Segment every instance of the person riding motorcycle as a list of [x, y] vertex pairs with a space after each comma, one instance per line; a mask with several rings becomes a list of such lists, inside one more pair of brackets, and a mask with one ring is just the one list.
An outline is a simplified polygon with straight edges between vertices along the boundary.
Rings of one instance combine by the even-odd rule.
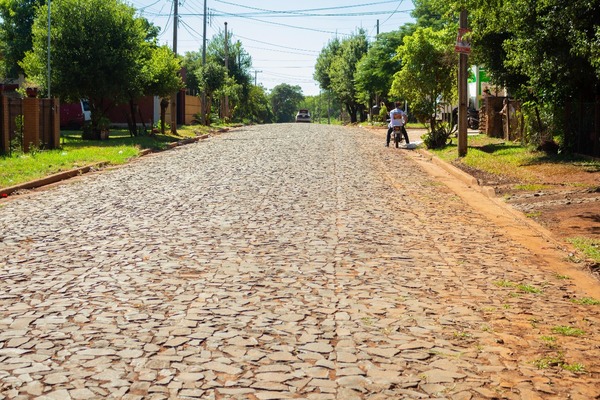
[[402, 103], [396, 100], [394, 109], [390, 111], [390, 122], [388, 128], [386, 139], [386, 147], [388, 147], [391, 139], [391, 134], [393, 131], [394, 126], [400, 126], [403, 135], [406, 143], [407, 144], [411, 143], [409, 141], [408, 134], [404, 126], [407, 122], [408, 118], [407, 114], [401, 109]]

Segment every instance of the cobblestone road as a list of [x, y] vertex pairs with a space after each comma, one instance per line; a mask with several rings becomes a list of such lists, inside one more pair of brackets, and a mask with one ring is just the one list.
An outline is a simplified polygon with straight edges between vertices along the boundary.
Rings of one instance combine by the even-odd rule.
[[434, 398], [465, 399], [590, 399], [600, 395], [600, 307], [570, 302], [583, 296], [567, 278], [544, 271], [525, 248], [509, 239], [481, 215], [464, 206], [459, 197], [423, 172], [405, 151], [383, 148], [382, 140], [359, 129], [311, 125], [247, 127], [198, 143], [144, 158], [122, 168], [82, 177], [77, 181], [0, 204], [0, 399], [290, 399], [411, 399]]

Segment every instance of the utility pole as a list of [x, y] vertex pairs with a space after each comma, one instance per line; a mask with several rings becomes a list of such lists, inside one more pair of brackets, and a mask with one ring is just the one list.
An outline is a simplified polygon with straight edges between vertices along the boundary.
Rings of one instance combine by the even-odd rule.
[[[177, 98], [178, 92], [174, 92], [171, 97], [171, 132], [176, 135], [177, 132]], [[173, 53], [177, 56], [177, 32], [179, 19], [178, 14], [178, 4], [179, 0], [174, 0], [174, 9], [173, 32]]]
[[48, 98], [51, 98], [51, 41], [51, 0], [48, 0], [47, 6], [48, 8], [48, 26], [47, 49], [47, 82]]
[[257, 86], [257, 73], [261, 73], [264, 71], [260, 70], [256, 70], [254, 71], [255, 73], [255, 86]]
[[[467, 155], [467, 77], [467, 70], [468, 56], [466, 52], [462, 51], [459, 54], [458, 88], [459, 101], [458, 112], [458, 157], [464, 157]], [[461, 39], [463, 34], [467, 29], [467, 12], [464, 8], [460, 13], [459, 30], [459, 39]]]
[[[226, 22], [224, 23], [225, 29], [225, 66], [227, 74], [229, 74], [229, 59], [228, 38], [228, 32], [227, 27], [228, 23]], [[229, 108], [228, 95], [225, 95], [224, 100], [224, 118], [227, 119], [229, 118]]]
[[[202, 58], [202, 62], [203, 68], [206, 64], [206, 43], [207, 37], [206, 39], [207, 31], [207, 0], [204, 0], [204, 4], [203, 27], [203, 35]], [[204, 125], [208, 125], [207, 114], [207, 103], [206, 90], [204, 89], [202, 93], [202, 116], [203, 120], [202, 121]]]

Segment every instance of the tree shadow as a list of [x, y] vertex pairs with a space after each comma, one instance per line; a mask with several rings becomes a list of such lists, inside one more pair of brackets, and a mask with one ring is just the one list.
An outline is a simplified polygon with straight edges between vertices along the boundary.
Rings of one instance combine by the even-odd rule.
[[122, 130], [111, 130], [108, 139], [104, 140], [91, 140], [83, 139], [81, 131], [61, 131], [61, 143], [66, 146], [73, 148], [98, 147], [106, 148], [110, 147], [137, 146], [141, 149], [161, 149], [168, 143], [184, 139], [166, 135], [159, 134], [131, 137], [128, 131]]
[[528, 166], [545, 164], [568, 165], [574, 165], [583, 167], [584, 171], [591, 173], [595, 173], [600, 172], [600, 160], [595, 160], [585, 157], [572, 154], [549, 154], [545, 153], [543, 154], [532, 158], [528, 161], [522, 164], [524, 166]]
[[503, 143], [496, 143], [492, 144], [487, 144], [479, 146], [471, 146], [472, 148], [480, 150], [488, 154], [492, 154], [498, 151], [504, 151], [512, 149], [520, 148], [521, 146], [520, 145], [516, 145]]

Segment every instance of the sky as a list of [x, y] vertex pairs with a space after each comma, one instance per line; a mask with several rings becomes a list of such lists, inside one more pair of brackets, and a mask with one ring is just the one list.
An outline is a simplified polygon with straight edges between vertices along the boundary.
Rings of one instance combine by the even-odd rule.
[[[313, 79], [314, 65], [321, 50], [335, 37], [342, 39], [363, 27], [372, 41], [376, 37], [378, 20], [380, 33], [392, 31], [413, 20], [409, 13], [413, 8], [412, 0], [307, 0], [299, 1], [277, 0], [206, 0], [207, 4], [207, 40], [225, 29], [225, 23], [233, 42], [240, 41], [246, 52], [251, 56], [253, 66], [251, 73], [257, 83], [270, 90], [281, 83], [301, 86], [304, 96], [319, 95], [319, 84]], [[179, 0], [179, 21], [177, 33], [177, 53], [182, 55], [190, 51], [202, 51], [204, 0]], [[161, 29], [160, 42], [173, 47], [173, 0], [127, 0], [139, 13]]]

